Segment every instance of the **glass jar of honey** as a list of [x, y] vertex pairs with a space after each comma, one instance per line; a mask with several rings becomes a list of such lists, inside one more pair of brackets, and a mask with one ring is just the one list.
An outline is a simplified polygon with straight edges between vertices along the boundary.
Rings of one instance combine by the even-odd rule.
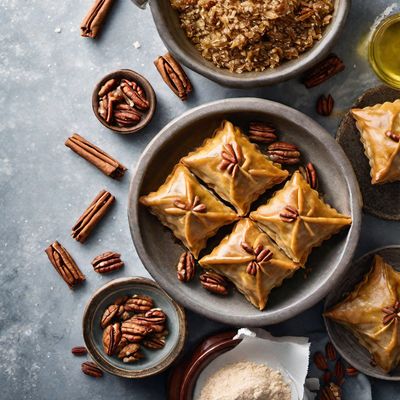
[[376, 28], [372, 35], [369, 45], [369, 61], [374, 71], [379, 78], [387, 84], [395, 88], [400, 89], [400, 13], [390, 16], [382, 21]]

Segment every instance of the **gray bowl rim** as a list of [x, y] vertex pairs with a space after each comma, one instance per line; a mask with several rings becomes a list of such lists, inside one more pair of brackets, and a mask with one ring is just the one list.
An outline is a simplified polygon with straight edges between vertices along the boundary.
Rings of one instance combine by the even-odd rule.
[[169, 51], [181, 62], [190, 69], [224, 86], [239, 88], [250, 88], [262, 86], [266, 86], [282, 82], [300, 74], [310, 68], [328, 55], [331, 49], [338, 39], [345, 25], [351, 5], [351, 0], [339, 0], [339, 5], [337, 9], [337, 14], [331, 23], [331, 30], [326, 34], [324, 33], [322, 39], [318, 42], [320, 46], [314, 46], [310, 49], [301, 55], [302, 57], [292, 64], [285, 66], [285, 63], [275, 69], [264, 71], [248, 77], [243, 74], [231, 73], [227, 75], [225, 70], [217, 71], [198, 63], [179, 46], [170, 33], [158, 0], [150, 0], [150, 7], [156, 27], [160, 37]]
[[[187, 325], [185, 312], [183, 308], [177, 303], [153, 280], [143, 277], [128, 277], [118, 278], [108, 282], [96, 290], [87, 302], [83, 313], [82, 322], [82, 328], [84, 341], [89, 354], [98, 366], [101, 369], [116, 376], [133, 379], [143, 378], [159, 374], [164, 371], [181, 355], [186, 341], [187, 333]], [[160, 291], [160, 295], [164, 296], [172, 305], [176, 310], [179, 322], [178, 326], [179, 332], [179, 338], [176, 344], [168, 355], [164, 358], [160, 360], [159, 364], [149, 368], [145, 368], [141, 370], [127, 370], [111, 365], [96, 347], [92, 340], [92, 334], [88, 328], [91, 322], [93, 303], [102, 298], [103, 292], [115, 290], [122, 285], [130, 284], [131, 283], [153, 287]]]
[[[131, 235], [138, 255], [147, 270], [166, 292], [186, 307], [211, 319], [232, 325], [264, 326], [281, 322], [293, 317], [311, 307], [324, 298], [346, 271], [353, 257], [359, 238], [362, 215], [362, 198], [354, 172], [348, 159], [343, 150], [329, 133], [309, 117], [299, 111], [285, 105], [265, 99], [243, 97], [219, 100], [196, 107], [175, 118], [160, 131], [147, 146], [139, 160], [135, 171], [132, 177], [128, 197], [128, 216]], [[153, 263], [147, 253], [140, 234], [139, 223], [139, 206], [140, 188], [147, 163], [157, 151], [160, 144], [174, 136], [174, 132], [190, 122], [214, 112], [222, 112], [235, 109], [242, 109], [238, 112], [257, 111], [261, 113], [267, 109], [269, 113], [283, 115], [298, 124], [302, 124], [315, 139], [329, 144], [334, 151], [338, 166], [346, 180], [350, 196], [350, 206], [353, 222], [347, 234], [345, 248], [335, 270], [319, 289], [293, 304], [285, 308], [271, 312], [267, 315], [262, 312], [257, 317], [247, 316], [233, 317], [220, 312], [211, 311], [205, 306], [181, 294], [177, 285], [170, 285], [164, 282], [163, 275]]]
[[[336, 324], [336, 323], [323, 316], [325, 327], [328, 333], [329, 338], [334, 345], [337, 350], [344, 359], [351, 365], [364, 374], [371, 377], [384, 380], [391, 381], [400, 381], [400, 376], [392, 376], [384, 374], [378, 372], [374, 373], [375, 372], [366, 371], [360, 363], [345, 351], [344, 352], [341, 346], [340, 347], [340, 342], [336, 340], [336, 336], [332, 334], [331, 325]], [[361, 263], [373, 255], [387, 249], [396, 249], [400, 251], [400, 245], [391, 245], [387, 246], [380, 247], [366, 253], [353, 262], [352, 264], [357, 264]], [[324, 306], [324, 313], [329, 306], [330, 308], [329, 302], [330, 303], [332, 295], [328, 295], [325, 301]], [[362, 347], [359, 343], [358, 346]], [[348, 335], [351, 335], [350, 331]]]

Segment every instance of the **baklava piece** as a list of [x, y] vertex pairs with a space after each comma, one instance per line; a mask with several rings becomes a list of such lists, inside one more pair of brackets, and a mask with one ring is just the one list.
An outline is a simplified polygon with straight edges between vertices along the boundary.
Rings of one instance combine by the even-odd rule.
[[371, 270], [345, 299], [326, 313], [325, 316], [343, 325], [351, 331], [358, 340], [370, 353], [375, 361], [384, 371], [388, 372], [395, 368], [400, 362], [400, 273], [396, 271], [378, 255], [376, 255]]
[[233, 205], [240, 215], [246, 215], [250, 209], [251, 204], [268, 189], [285, 180], [289, 173], [281, 169], [280, 165], [274, 163], [267, 159], [258, 149], [256, 145], [252, 144], [242, 132], [230, 122], [224, 121], [211, 138], [205, 140], [202, 146], [182, 159], [181, 162], [185, 165], [196, 175], [214, 190], [220, 197]]
[[381, 184], [400, 180], [400, 99], [393, 102], [389, 102], [359, 109], [352, 109], [351, 112], [356, 121], [356, 125], [360, 133], [366, 156], [368, 157], [371, 169], [372, 184]]
[[299, 263], [303, 266], [313, 248], [320, 245], [343, 227], [351, 224], [351, 218], [341, 214], [322, 200], [319, 196], [318, 192], [311, 188], [298, 170], [282, 189], [275, 193], [269, 201], [250, 214], [250, 218], [256, 222], [278, 245], [292, 260]]
[[223, 226], [231, 223], [239, 218], [235, 212], [216, 198], [212, 193], [202, 186], [185, 166], [178, 164], [162, 186], [158, 190], [140, 198], [141, 203], [150, 208], [151, 213], [155, 215], [166, 226], [171, 229], [175, 236], [180, 239], [193, 255], [196, 259], [200, 252], [206, 245], [207, 239], [213, 236]]
[[273, 288], [281, 285], [284, 279], [292, 276], [295, 271], [299, 268], [299, 264], [295, 263], [290, 259], [273, 243], [269, 237], [258, 228], [256, 224], [247, 218], [238, 221], [232, 233], [223, 239], [219, 245], [208, 255], [202, 258], [199, 263], [203, 268], [210, 269], [228, 278], [245, 297], [250, 302], [256, 307], [262, 311], [265, 307], [270, 293]]

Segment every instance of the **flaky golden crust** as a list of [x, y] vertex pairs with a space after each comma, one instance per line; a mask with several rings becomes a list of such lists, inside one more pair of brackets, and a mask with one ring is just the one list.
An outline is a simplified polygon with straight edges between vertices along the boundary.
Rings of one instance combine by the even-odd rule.
[[[256, 222], [278, 245], [292, 260], [304, 265], [313, 248], [320, 246], [323, 242], [344, 227], [351, 224], [351, 218], [341, 214], [320, 199], [318, 192], [312, 189], [300, 173], [296, 171], [290, 180], [285, 184], [284, 188], [275, 193], [269, 201], [250, 214], [250, 218]], [[294, 213], [293, 218], [284, 216], [289, 213]]]
[[376, 255], [371, 269], [365, 277], [345, 299], [330, 310], [324, 314], [339, 323], [345, 325], [357, 338], [362, 345], [367, 348], [378, 365], [388, 373], [400, 363], [400, 320], [396, 317], [384, 324], [386, 314], [383, 309], [394, 305], [400, 298], [400, 273], [396, 271], [380, 257]]
[[[245, 296], [248, 301], [261, 310], [265, 308], [270, 293], [273, 288], [281, 285], [284, 279], [292, 276], [295, 271], [299, 268], [299, 264], [295, 263], [286, 256], [272, 241], [269, 237], [258, 228], [256, 224], [247, 218], [244, 218], [236, 224], [231, 234], [225, 237], [217, 247], [208, 255], [202, 258], [199, 263], [203, 268], [210, 269], [225, 276], [234, 283], [238, 290]], [[244, 242], [250, 249], [257, 249], [258, 245], [262, 249], [270, 252], [266, 263], [261, 262], [255, 275], [249, 274], [247, 270], [249, 263], [255, 260], [255, 256], [251, 254], [242, 246]]]
[[381, 184], [400, 180], [400, 142], [392, 139], [393, 137], [400, 136], [400, 99], [393, 102], [389, 102], [359, 109], [352, 109], [351, 112], [356, 121], [356, 125], [360, 133], [360, 138], [364, 146], [365, 153], [369, 160], [371, 171], [371, 180], [372, 184]]
[[209, 191], [201, 185], [185, 166], [178, 164], [167, 178], [165, 182], [158, 190], [140, 198], [141, 203], [150, 208], [151, 213], [158, 217], [163, 224], [172, 230], [175, 236], [180, 239], [193, 255], [197, 258], [200, 252], [206, 245], [207, 239], [215, 235], [219, 228], [223, 226], [231, 223], [239, 218], [235, 212], [220, 201]]
[[[240, 215], [246, 215], [250, 209], [251, 204], [268, 189], [285, 180], [288, 175], [288, 171], [280, 169], [280, 165], [272, 163], [258, 149], [255, 145], [251, 143], [238, 127], [227, 121], [223, 121], [221, 127], [215, 131], [213, 137], [206, 139], [202, 146], [181, 159], [182, 163], [214, 190], [219, 196], [234, 206]], [[229, 155], [229, 145], [233, 151], [232, 156]], [[234, 160], [229, 166], [229, 158]]]

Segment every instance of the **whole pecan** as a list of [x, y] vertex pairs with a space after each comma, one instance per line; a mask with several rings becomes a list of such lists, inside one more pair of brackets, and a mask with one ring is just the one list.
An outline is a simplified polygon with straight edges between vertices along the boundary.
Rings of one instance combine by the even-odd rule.
[[396, 134], [395, 133], [391, 131], [387, 131], [385, 135], [394, 141], [398, 143], [400, 140], [400, 135]]
[[142, 295], [134, 295], [133, 297], [127, 300], [124, 306], [125, 310], [127, 311], [142, 312], [146, 312], [153, 308], [154, 305], [153, 300], [150, 296]]
[[121, 360], [125, 363], [133, 362], [138, 360], [144, 357], [140, 352], [140, 345], [135, 343], [130, 343], [123, 347], [118, 354], [118, 358], [123, 359]]
[[393, 321], [395, 320], [399, 320], [400, 322], [400, 301], [396, 301], [394, 305], [387, 307], [382, 308], [382, 310], [384, 314], [383, 320], [382, 321], [384, 325], [388, 325], [389, 324]]
[[174, 204], [174, 206], [182, 210], [196, 212], [200, 213], [204, 213], [208, 210], [205, 204], [201, 202], [200, 197], [196, 195], [191, 199], [186, 200], [188, 201], [183, 201], [180, 199], [175, 200], [173, 204]]
[[103, 329], [109, 325], [117, 315], [119, 310], [119, 306], [115, 304], [111, 304], [113, 305], [108, 306], [106, 310], [105, 310], [101, 319], [100, 324]]
[[251, 122], [249, 126], [248, 135], [249, 139], [254, 142], [264, 143], [268, 144], [273, 142], [277, 140], [276, 130], [272, 127], [261, 122]]
[[316, 367], [321, 370], [324, 371], [328, 370], [328, 364], [326, 359], [324, 355], [320, 352], [316, 352], [313, 357], [313, 360]]
[[103, 332], [103, 348], [106, 354], [109, 355], [113, 355], [115, 352], [117, 348], [122, 336], [120, 323], [115, 323], [107, 326]]
[[268, 263], [273, 257], [273, 253], [268, 249], [261, 245], [259, 245], [255, 248], [252, 247], [245, 242], [241, 242], [241, 247], [249, 254], [253, 256], [253, 260], [251, 260], [247, 266], [246, 271], [249, 275], [255, 276], [260, 268], [261, 269], [262, 264]]
[[56, 241], [48, 247], [45, 251], [52, 265], [67, 284], [71, 288], [85, 281], [85, 277], [69, 253], [59, 242]]
[[75, 355], [76, 356], [82, 356], [87, 354], [87, 350], [86, 347], [82, 346], [76, 346], [71, 349], [71, 353]]
[[295, 220], [299, 217], [299, 213], [298, 211], [295, 207], [288, 205], [284, 207], [284, 209], [279, 215], [282, 221], [285, 222], [291, 223], [297, 221]]
[[331, 53], [329, 56], [317, 64], [305, 73], [303, 80], [304, 85], [308, 88], [314, 87], [324, 82], [345, 69], [345, 66], [342, 60], [335, 54]]
[[334, 100], [333, 98], [329, 93], [328, 96], [322, 95], [318, 98], [316, 105], [316, 112], [322, 116], [327, 116], [331, 115], [332, 112], [334, 107]]
[[244, 159], [241, 148], [236, 142], [234, 142], [223, 145], [223, 148], [221, 152], [221, 156], [222, 160], [218, 168], [222, 171], [226, 171], [233, 177], [235, 177], [238, 171], [239, 167], [242, 163]]
[[180, 64], [174, 59], [170, 53], [168, 53], [163, 56], [158, 57], [154, 62], [155, 65], [163, 80], [174, 93], [182, 100], [186, 100], [188, 95], [192, 90], [192, 86], [190, 81]]
[[222, 276], [214, 272], [206, 272], [200, 275], [200, 281], [203, 287], [204, 288], [209, 291], [215, 294], [226, 295], [228, 294], [228, 283], [226, 279]]
[[310, 186], [311, 188], [316, 190], [318, 187], [318, 181], [316, 169], [312, 163], [308, 163], [305, 167], [301, 166], [299, 167], [299, 171]]
[[83, 373], [92, 377], [98, 378], [103, 376], [103, 373], [94, 362], [88, 361], [83, 363], [82, 362], [81, 369]]
[[136, 82], [130, 81], [123, 79], [120, 87], [121, 87], [122, 92], [127, 99], [128, 103], [131, 107], [135, 107], [139, 110], [145, 111], [148, 110], [150, 105], [148, 100], [146, 99], [145, 94], [143, 90]]
[[293, 144], [285, 142], [275, 142], [268, 146], [266, 153], [270, 160], [278, 163], [283, 164], [294, 165], [300, 163], [300, 152], [297, 146]]
[[187, 282], [193, 279], [195, 275], [195, 260], [193, 255], [189, 252], [184, 252], [180, 257], [177, 267], [177, 275], [178, 279], [182, 282]]
[[93, 267], [95, 272], [102, 273], [106, 273], [118, 270], [125, 264], [121, 261], [120, 254], [115, 252], [110, 251], [102, 254], [94, 258], [92, 262]]

